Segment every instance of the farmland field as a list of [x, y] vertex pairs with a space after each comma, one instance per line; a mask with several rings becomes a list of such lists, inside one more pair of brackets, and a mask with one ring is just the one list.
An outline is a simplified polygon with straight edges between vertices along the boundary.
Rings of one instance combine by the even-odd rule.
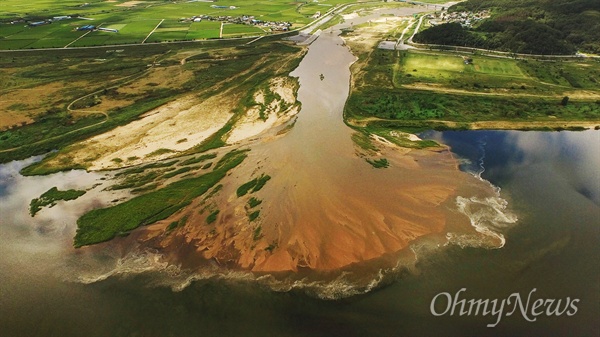
[[[76, 47], [141, 43], [147, 37], [146, 43], [220, 38], [220, 21], [212, 21], [192, 22], [192, 16], [202, 16], [239, 18], [245, 16], [253, 16], [257, 20], [268, 22], [288, 22], [292, 24], [291, 29], [300, 28], [314, 20], [312, 16], [317, 12], [324, 13], [340, 4], [357, 2], [357, 0], [322, 0], [318, 2], [292, 2], [285, 0], [262, 0], [256, 1], [234, 0], [223, 2], [191, 2], [158, 0], [136, 1], [116, 0], [112, 1], [92, 0], [86, 2], [70, 0], [65, 1], [51, 0], [42, 0], [24, 3], [17, 0], [2, 0], [0, 4], [0, 50]], [[224, 25], [223, 38], [272, 34], [268, 27], [237, 24]], [[77, 28], [86, 25], [114, 29], [119, 32], [108, 32], [94, 31], [79, 39], [86, 31], [78, 31]], [[48, 24], [32, 27], [27, 24], [47, 20], [61, 16], [71, 16]], [[156, 31], [148, 36], [160, 21], [162, 22]], [[436, 3], [440, 0], [431, 0], [426, 2]]]
[[205, 21], [203, 22], [195, 22], [190, 25], [186, 38], [188, 40], [198, 39], [219, 38], [220, 23], [212, 21]]
[[[346, 35], [347, 43], [360, 60], [354, 64], [354, 87], [346, 106], [346, 115], [359, 120], [367, 117], [370, 129], [405, 127], [409, 130], [420, 127], [427, 128], [443, 127], [462, 128], [477, 127], [470, 123], [477, 121], [500, 121], [523, 122], [520, 127], [541, 127], [531, 123], [535, 121], [542, 124], [559, 121], [581, 121], [598, 120], [598, 79], [600, 75], [598, 63], [592, 60], [570, 61], [540, 61], [529, 59], [502, 58], [477, 54], [438, 52], [423, 50], [392, 51], [377, 49], [375, 45], [366, 48], [361, 39], [366, 30], [375, 30], [369, 26], [356, 26], [357, 30]], [[438, 121], [453, 121], [449, 124], [434, 125]], [[389, 33], [384, 31], [381, 36]]]
[[[479, 81], [488, 85], [501, 86], [519, 85], [530, 80], [529, 76], [519, 67], [519, 62], [515, 60], [494, 58], [479, 56], [473, 56], [465, 57], [454, 54], [432, 53], [413, 52], [409, 53], [404, 53], [400, 59], [399, 65], [396, 69], [396, 73], [394, 79], [395, 84], [408, 83], [416, 81], [426, 81], [444, 83], [462, 81]], [[468, 60], [467, 64], [464, 60]]]
[[[200, 22], [192, 22], [192, 16], [232, 17], [253, 16], [259, 21], [290, 22], [293, 28], [298, 28], [312, 21], [312, 15], [317, 11], [324, 12], [337, 4], [355, 2], [352, 0], [323, 0], [318, 5], [292, 2], [282, 0], [272, 1], [251, 1], [233, 0], [226, 3], [218, 3], [219, 8], [212, 8], [217, 3], [203, 2], [178, 2], [153, 0], [138, 2], [120, 0], [116, 1], [90, 1], [85, 4], [79, 1], [58, 1], [54, 0], [38, 1], [24, 5], [22, 1], [9, 0], [0, 2], [0, 49], [8, 50], [17, 49], [76, 47], [141, 43], [147, 37], [147, 42], [159, 42], [219, 38], [221, 22], [204, 20]], [[269, 34], [271, 29], [239, 24], [231, 24], [224, 27], [223, 37], [251, 36]], [[79, 31], [76, 29], [86, 25], [114, 29], [119, 32]], [[29, 23], [49, 20], [61, 16], [71, 17], [38, 26], [28, 26]], [[160, 21], [162, 22], [155, 32], [148, 36]], [[78, 40], [84, 33], [89, 33]]]
[[245, 36], [247, 35], [252, 36], [265, 34], [263, 30], [257, 27], [253, 26], [234, 24], [227, 24], [229, 25], [224, 25], [223, 30], [223, 37], [234, 36]]

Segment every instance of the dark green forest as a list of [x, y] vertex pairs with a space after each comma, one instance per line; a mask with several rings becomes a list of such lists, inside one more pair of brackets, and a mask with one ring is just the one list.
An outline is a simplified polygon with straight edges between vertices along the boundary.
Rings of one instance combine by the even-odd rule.
[[452, 12], [491, 10], [491, 17], [482, 21], [471, 28], [464, 28], [458, 23], [446, 23], [424, 30], [415, 36], [414, 41], [420, 43], [441, 44], [499, 50], [520, 53], [552, 55], [563, 54], [573, 54], [577, 51], [595, 53], [600, 53], [600, 0], [469, 0], [450, 7], [447, 11]]

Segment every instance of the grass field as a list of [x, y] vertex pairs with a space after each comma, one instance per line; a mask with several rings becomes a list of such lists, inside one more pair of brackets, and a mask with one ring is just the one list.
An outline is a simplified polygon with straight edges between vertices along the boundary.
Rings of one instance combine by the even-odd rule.
[[[508, 59], [503, 59], [478, 56], [464, 56], [452, 54], [415, 52], [405, 52], [401, 56], [394, 73], [394, 86], [418, 82], [429, 82], [442, 83], [450, 85], [459, 84], [474, 86], [501, 88], [516, 87], [534, 82], [519, 65], [519, 61]], [[535, 82], [540, 81], [534, 78]], [[464, 60], [469, 60], [467, 64]]]
[[222, 25], [218, 22], [210, 21], [205, 21], [203, 22], [195, 22], [191, 24], [188, 30], [186, 37], [187, 40], [202, 39], [219, 38], [220, 26]]

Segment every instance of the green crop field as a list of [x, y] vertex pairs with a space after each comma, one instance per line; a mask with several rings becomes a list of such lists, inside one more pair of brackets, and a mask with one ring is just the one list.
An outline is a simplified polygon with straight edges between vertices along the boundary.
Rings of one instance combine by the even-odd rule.
[[[85, 15], [103, 11], [107, 11], [113, 9], [115, 5], [126, 1], [120, 1], [113, 3], [102, 0], [87, 0], [87, 2], [78, 0], [35, 0], [26, 2], [18, 0], [4, 0], [0, 2], [0, 19], [11, 19], [15, 17], [22, 16], [42, 17], [47, 16], [51, 17], [55, 16], [76, 14]], [[159, 1], [149, 1], [152, 2], [161, 2]]]
[[[190, 22], [192, 16], [232, 17], [253, 16], [258, 20], [277, 22], [290, 22], [293, 29], [302, 27], [313, 20], [312, 16], [317, 12], [324, 13], [339, 4], [358, 2], [355, 0], [322, 0], [318, 2], [297, 2], [285, 0], [236, 0], [213, 2], [158, 0], [132, 1], [120, 0], [109, 1], [101, 0], [80, 1], [38, 0], [24, 2], [19, 0], [1, 0], [0, 5], [0, 50], [75, 47], [141, 43], [162, 19], [164, 20], [158, 29], [148, 38], [147, 42], [157, 42], [219, 38], [220, 22], [216, 21]], [[270, 34], [270, 30], [248, 25], [228, 24], [224, 26], [223, 37], [249, 36]], [[83, 25], [92, 25], [107, 28], [118, 29], [117, 33], [95, 31], [74, 42], [86, 32], [76, 30]], [[60, 16], [72, 16], [66, 19], [39, 26], [31, 27], [27, 24], [52, 19]], [[215, 8], [210, 6], [223, 6], [226, 8]], [[438, 0], [429, 0], [434, 3]]]
[[188, 40], [199, 39], [218, 38], [221, 24], [219, 22], [211, 21], [206, 21], [202, 22], [195, 22], [190, 25], [186, 38]]
[[436, 53], [434, 54], [411, 52], [413, 53], [405, 53], [401, 59], [399, 69], [404, 75], [411, 74], [411, 77], [421, 80], [428, 80], [443, 81], [471, 75], [475, 75], [480, 78], [485, 77], [506, 77], [524, 79], [528, 78], [520, 68], [517, 61], [508, 59], [496, 59], [488, 57], [468, 56], [473, 60], [468, 64], [465, 63], [465, 59], [460, 55]]
[[[394, 69], [393, 85], [397, 86], [419, 82], [426, 83], [439, 83], [456, 87], [493, 88], [513, 89], [523, 87], [536, 88], [545, 92], [552, 92], [557, 86], [586, 89], [597, 89], [600, 73], [597, 66], [593, 63], [557, 62], [541, 62], [481, 56], [463, 56], [455, 54], [423, 52], [412, 51], [401, 54], [398, 62]], [[464, 63], [465, 58], [471, 59], [468, 65]]]
[[252, 36], [265, 34], [263, 30], [255, 26], [244, 25], [236, 24], [228, 24], [223, 26], [223, 37], [234, 36]]

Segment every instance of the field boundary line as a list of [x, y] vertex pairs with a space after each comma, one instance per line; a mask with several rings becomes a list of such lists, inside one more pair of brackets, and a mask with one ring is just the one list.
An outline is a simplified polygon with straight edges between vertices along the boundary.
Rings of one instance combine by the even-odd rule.
[[142, 44], [144, 44], [149, 37], [155, 32], [164, 21], [164, 19], [162, 19], [154, 28], [145, 38], [141, 43]]
[[[70, 45], [76, 42], [80, 39], [93, 32], [93, 30], [91, 30], [86, 33], [82, 35], [76, 39], [65, 46], [62, 48], [64, 49], [68, 48]], [[105, 23], [102, 23], [97, 26], [98, 28], [102, 26]]]
[[71, 42], [63, 47], [63, 48], [67, 48], [71, 45], [87, 35], [93, 31], [88, 31]]

